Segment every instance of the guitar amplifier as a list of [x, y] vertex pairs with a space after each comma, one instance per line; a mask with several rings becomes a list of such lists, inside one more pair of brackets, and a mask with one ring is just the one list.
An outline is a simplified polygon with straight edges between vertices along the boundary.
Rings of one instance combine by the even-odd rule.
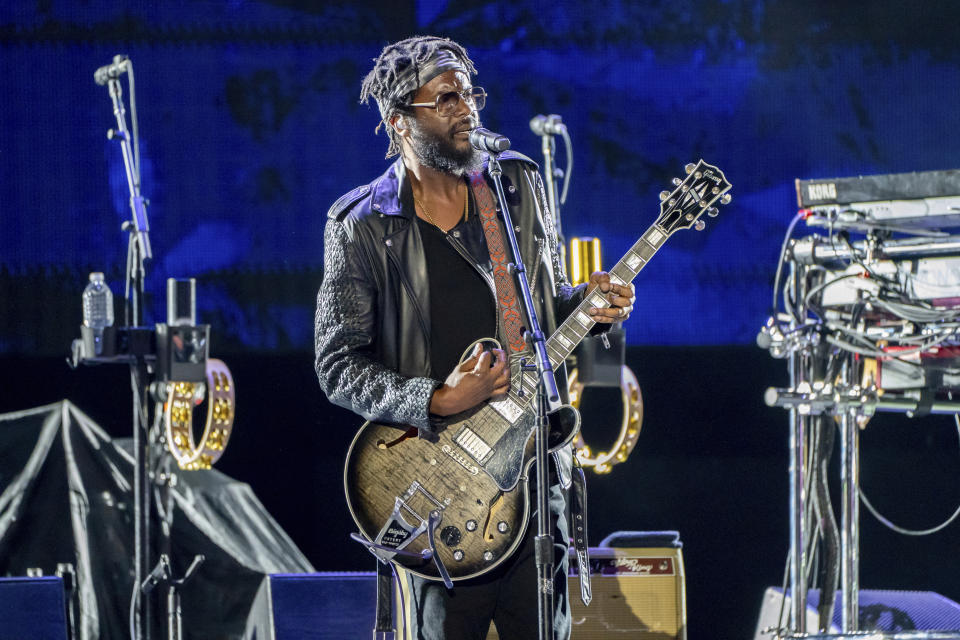
[[[568, 580], [572, 618], [572, 640], [601, 640], [629, 638], [633, 640], [686, 640], [686, 613], [684, 573], [682, 550], [678, 547], [618, 548], [599, 547], [590, 549], [591, 578], [593, 597], [590, 606], [584, 606], [580, 598], [579, 578], [576, 574], [575, 557], [571, 556], [571, 574]], [[499, 639], [493, 625], [486, 640]]]

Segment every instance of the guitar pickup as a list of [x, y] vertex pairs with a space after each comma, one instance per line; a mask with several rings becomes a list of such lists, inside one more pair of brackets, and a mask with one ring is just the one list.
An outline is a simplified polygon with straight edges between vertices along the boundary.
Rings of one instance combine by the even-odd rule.
[[482, 466], [492, 453], [492, 448], [476, 433], [465, 425], [454, 438], [454, 442]]

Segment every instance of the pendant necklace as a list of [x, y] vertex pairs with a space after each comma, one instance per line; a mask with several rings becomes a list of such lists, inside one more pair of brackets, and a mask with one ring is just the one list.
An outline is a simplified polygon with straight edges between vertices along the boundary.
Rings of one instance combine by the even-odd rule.
[[[432, 215], [420, 199], [413, 195], [413, 198], [415, 202], [426, 216], [429, 222], [439, 229], [444, 233], [447, 233], [435, 220]], [[467, 220], [469, 210], [468, 205], [468, 189], [465, 188], [464, 193], [463, 216], [463, 221]]]

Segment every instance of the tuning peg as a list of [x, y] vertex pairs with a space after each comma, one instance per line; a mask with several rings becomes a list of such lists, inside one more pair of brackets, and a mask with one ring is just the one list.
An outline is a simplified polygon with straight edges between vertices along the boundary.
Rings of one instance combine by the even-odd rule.
[[708, 216], [715, 217], [718, 215], [719, 211], [717, 207], [711, 207], [707, 209], [707, 211]]
[[705, 223], [702, 219], [698, 219], [694, 225], [694, 227], [697, 231], [701, 231], [706, 227]]
[[670, 195], [670, 191], [666, 190], [662, 190], [659, 195], [659, 199], [662, 201], [666, 200], [669, 196]]
[[720, 199], [721, 204], [725, 205], [729, 203], [732, 199], [732, 198], [731, 194], [727, 193], [725, 193]]
[[683, 181], [679, 178], [674, 177], [671, 182], [675, 186], [679, 186], [682, 182]]
[[696, 166], [696, 165], [692, 163], [689, 163], [685, 165], [684, 169], [687, 174], [691, 174], [694, 170]]

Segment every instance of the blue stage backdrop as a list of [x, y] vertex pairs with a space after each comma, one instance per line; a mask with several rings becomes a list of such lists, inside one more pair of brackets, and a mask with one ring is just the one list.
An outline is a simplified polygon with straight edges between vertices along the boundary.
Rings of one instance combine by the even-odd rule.
[[94, 85], [92, 72], [120, 52], [131, 56], [135, 72], [143, 177], [156, 260], [149, 266], [147, 321], [164, 321], [163, 284], [167, 277], [197, 277], [200, 320], [214, 324], [214, 350], [310, 348], [314, 294], [322, 274], [322, 237], [327, 207], [341, 194], [384, 170], [385, 135], [374, 136], [377, 108], [358, 104], [359, 83], [383, 44], [416, 33], [447, 35], [467, 45], [490, 95], [484, 124], [511, 137], [514, 148], [540, 161], [539, 141], [526, 124], [537, 113], [560, 113], [573, 136], [575, 167], [562, 223], [568, 236], [598, 236], [610, 266], [657, 217], [659, 193], [686, 163], [701, 158], [722, 168], [733, 185], [733, 202], [702, 232], [679, 232], [637, 279], [637, 310], [627, 328], [629, 344], [691, 345], [749, 343], [769, 312], [770, 288], [782, 234], [796, 210], [793, 179], [957, 168], [960, 46], [954, 32], [960, 9], [956, 3], [824, 3], [805, 0], [699, 0], [688, 2], [473, 0], [454, 2], [261, 1], [132, 3], [10, 0], [0, 10], [0, 300], [0, 352], [63, 354], [80, 321], [80, 295], [89, 270], [104, 270], [117, 298], [122, 296], [126, 242], [119, 225], [130, 216], [120, 149], [105, 136], [114, 121], [106, 88]]

